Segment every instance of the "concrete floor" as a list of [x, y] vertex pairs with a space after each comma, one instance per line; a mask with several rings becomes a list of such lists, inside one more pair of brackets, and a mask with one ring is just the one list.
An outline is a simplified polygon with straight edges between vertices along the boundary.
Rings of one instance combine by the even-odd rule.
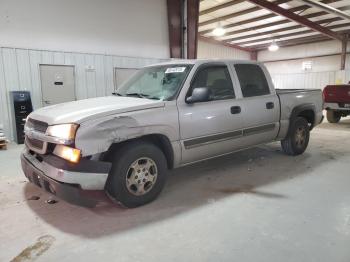
[[[324, 124], [313, 131], [308, 151], [301, 156], [291, 157], [282, 154], [278, 142], [173, 171], [163, 192], [158, 200], [144, 207], [127, 210], [108, 204], [91, 209], [74, 206], [61, 201], [52, 206], [44, 202], [51, 197], [27, 182], [20, 169], [19, 156], [22, 146], [11, 145], [7, 151], [0, 151], [0, 261], [25, 261], [35, 259], [39, 261], [250, 261], [318, 261], [350, 261], [350, 196], [349, 192], [350, 178], [350, 120], [345, 120], [338, 124]], [[40, 196], [40, 200], [26, 200], [35, 195]]]

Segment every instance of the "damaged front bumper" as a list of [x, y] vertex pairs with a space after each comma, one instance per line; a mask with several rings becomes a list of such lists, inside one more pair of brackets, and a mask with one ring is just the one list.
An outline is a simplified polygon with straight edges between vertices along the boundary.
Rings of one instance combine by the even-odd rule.
[[104, 189], [107, 179], [109, 171], [111, 167], [111, 163], [106, 162], [83, 159], [77, 164], [73, 164], [54, 155], [37, 155], [31, 152], [26, 149], [21, 156], [21, 162], [23, 171], [25, 175], [29, 180], [31, 182], [62, 199], [73, 204], [92, 207], [102, 198], [104, 198]]

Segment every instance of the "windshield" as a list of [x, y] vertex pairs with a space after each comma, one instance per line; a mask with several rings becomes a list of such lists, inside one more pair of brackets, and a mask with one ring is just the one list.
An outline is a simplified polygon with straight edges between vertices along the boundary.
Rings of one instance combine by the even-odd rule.
[[137, 73], [129, 80], [123, 84], [119, 89], [118, 87], [116, 94], [122, 96], [130, 96], [143, 97], [151, 99], [164, 100], [170, 100], [176, 95], [179, 90], [191, 67], [191, 65], [165, 65], [161, 66], [149, 67], [142, 69]]

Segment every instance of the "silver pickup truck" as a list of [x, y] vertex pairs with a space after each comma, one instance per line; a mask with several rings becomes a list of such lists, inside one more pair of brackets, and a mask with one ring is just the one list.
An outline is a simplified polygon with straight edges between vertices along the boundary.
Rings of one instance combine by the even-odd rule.
[[105, 192], [114, 200], [127, 207], [136, 207], [154, 200], [160, 193], [165, 183], [168, 169], [175, 168], [273, 141], [280, 141], [284, 152], [290, 155], [303, 154], [308, 144], [310, 130], [322, 121], [323, 96], [320, 90], [275, 90], [269, 74], [264, 65], [256, 62], [231, 60], [187, 60], [163, 63], [143, 68], [117, 90], [113, 96], [88, 99], [45, 107], [31, 113], [27, 119], [25, 127], [25, 149], [21, 156], [22, 167], [26, 176], [31, 182], [69, 202], [82, 205], [96, 205], [98, 198], [96, 192]]

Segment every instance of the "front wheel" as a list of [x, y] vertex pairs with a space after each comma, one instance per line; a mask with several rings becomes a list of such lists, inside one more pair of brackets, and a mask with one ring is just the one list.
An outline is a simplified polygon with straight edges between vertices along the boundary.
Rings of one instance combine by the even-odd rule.
[[156, 146], [151, 143], [138, 141], [134, 141], [125, 145], [113, 155], [112, 169], [108, 179], [106, 189], [109, 195], [122, 205], [130, 208], [137, 207], [148, 203], [154, 200], [160, 193], [165, 184], [167, 173], [167, 164], [166, 159], [162, 151]]
[[306, 119], [302, 117], [298, 117], [291, 121], [290, 125], [290, 130], [288, 135], [285, 139], [281, 141], [281, 145], [284, 152], [289, 155], [298, 155], [303, 153], [306, 149], [308, 145], [309, 141], [310, 134], [309, 127], [308, 123]]
[[333, 110], [327, 110], [327, 115], [326, 115], [328, 122], [333, 123], [338, 123], [340, 121], [341, 117], [341, 113]]

